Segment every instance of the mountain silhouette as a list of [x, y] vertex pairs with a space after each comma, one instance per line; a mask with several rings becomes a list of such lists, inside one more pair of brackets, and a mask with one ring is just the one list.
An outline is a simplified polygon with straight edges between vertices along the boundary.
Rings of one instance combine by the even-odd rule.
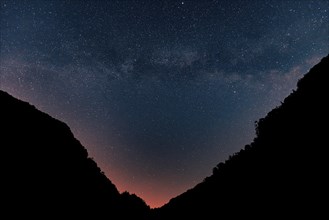
[[251, 144], [246, 146], [239, 152], [231, 156], [223, 163], [219, 163], [213, 170], [212, 176], [205, 178], [203, 182], [175, 198], [171, 199], [169, 203], [160, 208], [153, 211], [154, 219], [229, 219], [242, 218], [247, 219], [252, 218], [267, 219], [274, 218], [281, 219], [288, 217], [295, 219], [301, 217], [309, 217], [316, 219], [328, 210], [325, 205], [327, 188], [328, 160], [328, 116], [329, 112], [328, 105], [329, 95], [328, 91], [329, 55], [318, 64], [311, 69], [297, 84], [297, 90], [292, 92], [282, 103], [279, 107], [274, 109], [256, 123], [256, 136]]
[[247, 145], [239, 152], [231, 156], [224, 162], [219, 163], [213, 170], [213, 174], [198, 185], [173, 199], [161, 208], [150, 210], [143, 200], [126, 192], [120, 194], [113, 183], [108, 179], [93, 160], [89, 157], [86, 150], [74, 136], [67, 125], [38, 110], [34, 106], [16, 99], [0, 90], [0, 136], [1, 158], [1, 185], [2, 215], [9, 216], [13, 219], [22, 216], [29, 219], [69, 218], [112, 219], [151, 219], [155, 220], [172, 219], [230, 219], [239, 217], [268, 219], [289, 217], [296, 218], [309, 216], [313, 219], [323, 215], [327, 209], [325, 205], [326, 197], [328, 157], [326, 151], [328, 144], [328, 87], [329, 55], [307, 73], [297, 84], [297, 90], [292, 92], [281, 104], [256, 123], [256, 136], [251, 144]]
[[28, 219], [47, 219], [56, 217], [60, 219], [72, 218], [76, 219], [89, 217], [91, 219], [144, 219], [149, 212], [149, 208], [142, 199], [127, 192], [120, 194], [114, 184], [107, 178], [94, 161], [88, 155], [87, 151], [73, 135], [68, 126], [44, 113], [27, 103], [16, 99], [0, 90], [0, 136], [1, 158], [1, 186], [2, 215], [15, 219], [21, 216]]

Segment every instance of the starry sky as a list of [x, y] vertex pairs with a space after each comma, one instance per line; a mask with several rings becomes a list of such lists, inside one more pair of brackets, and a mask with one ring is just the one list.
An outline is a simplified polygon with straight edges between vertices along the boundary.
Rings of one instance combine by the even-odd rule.
[[117, 1], [93, 0], [0, 0], [0, 89], [31, 103], [41, 110], [67, 123], [78, 138], [101, 168], [121, 192], [126, 191], [137, 194], [152, 207], [159, 207], [174, 197], [192, 187], [210, 175], [213, 167], [252, 141], [254, 134], [254, 122], [280, 103], [295, 87], [297, 80], [329, 52], [329, 33], [328, 20], [329, 0], [259, 0], [167, 1], [123, 0]]

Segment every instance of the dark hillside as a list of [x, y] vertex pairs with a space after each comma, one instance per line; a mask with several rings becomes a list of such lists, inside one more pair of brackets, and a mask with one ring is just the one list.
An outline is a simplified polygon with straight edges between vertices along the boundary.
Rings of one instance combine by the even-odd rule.
[[140, 220], [150, 210], [141, 199], [136, 196], [125, 193], [121, 195], [113, 184], [101, 171], [93, 159], [89, 158], [86, 149], [74, 137], [67, 125], [39, 111], [27, 103], [18, 100], [0, 90], [0, 142], [2, 163], [1, 172], [2, 191], [1, 195], [2, 205], [1, 210], [7, 211], [13, 219], [19, 216], [26, 218], [38, 218], [47, 219], [54, 216], [74, 216], [74, 219], [81, 217], [90, 217], [94, 219], [98, 217], [135, 217]]
[[[293, 217], [291, 218], [309, 217], [316, 219], [328, 210], [325, 206], [328, 166], [327, 150], [328, 145], [328, 83], [329, 57], [326, 57], [298, 82], [298, 88], [284, 100], [280, 106], [274, 109], [256, 123], [256, 137], [252, 143], [213, 169], [213, 175], [209, 177], [192, 189], [173, 199], [163, 207], [152, 211], [152, 219], [230, 219], [239, 217], [263, 219]], [[149, 219], [149, 207], [137, 196], [119, 192], [88, 155], [87, 151], [73, 135], [67, 125], [39, 111], [27, 103], [18, 100], [0, 90], [0, 131], [1, 163], [1, 207], [2, 215], [15, 219], [20, 217], [38, 219], [60, 218], [120, 219]]]
[[298, 88], [287, 97], [280, 106], [274, 109], [256, 123], [256, 137], [252, 143], [239, 152], [230, 157], [227, 161], [218, 164], [213, 170], [213, 175], [209, 177], [192, 189], [173, 199], [167, 204], [153, 213], [159, 219], [191, 219], [192, 217], [200, 219], [224, 219], [238, 217], [250, 218], [255, 217], [266, 219], [277, 217], [281, 219], [285, 217], [293, 217], [320, 216], [328, 209], [323, 205], [326, 198], [325, 194], [327, 186], [328, 160], [327, 154], [328, 142], [328, 116], [329, 112], [328, 103], [329, 97], [328, 88], [329, 58], [328, 56], [311, 69], [298, 83]]

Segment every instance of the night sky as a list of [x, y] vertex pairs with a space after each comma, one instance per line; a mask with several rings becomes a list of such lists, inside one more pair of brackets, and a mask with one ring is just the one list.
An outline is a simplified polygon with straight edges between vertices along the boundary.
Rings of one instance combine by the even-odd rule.
[[1, 0], [0, 44], [0, 89], [29, 102], [54, 117], [66, 122], [100, 167], [121, 192], [126, 190], [139, 196], [152, 207], [161, 206], [171, 198], [187, 190], [210, 175], [214, 166], [252, 141], [254, 134], [254, 122], [280, 103], [295, 87], [298, 79], [329, 52], [329, 23], [328, 18], [329, 0], [272, 1], [266, 0], [162, 1], [140, 1], [34, 0]]

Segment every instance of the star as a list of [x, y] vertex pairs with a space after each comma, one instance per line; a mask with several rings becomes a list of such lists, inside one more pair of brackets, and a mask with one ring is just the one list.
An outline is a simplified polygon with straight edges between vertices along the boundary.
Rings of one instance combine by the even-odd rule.
[[[206, 176], [213, 166], [250, 141], [254, 134], [254, 123], [294, 89], [299, 74], [304, 74], [313, 61], [323, 57], [328, 40], [327, 32], [322, 30], [328, 23], [328, 3], [322, 0], [304, 1], [283, 1], [257, 0], [242, 4], [237, 1], [226, 0], [200, 1], [177, 1], [173, 4], [142, 4], [135, 1], [117, 1], [113, 5], [100, 0], [96, 5], [92, 0], [81, 1], [80, 5], [73, 1], [44, 1], [0, 0], [1, 12], [0, 33], [0, 89], [15, 94], [68, 124], [74, 133], [106, 173], [111, 166], [115, 172], [108, 174], [119, 190], [138, 194], [153, 207], [160, 206]], [[178, 179], [177, 186], [169, 188], [169, 184]], [[158, 178], [153, 178], [146, 173], [154, 173]], [[142, 193], [151, 188], [148, 193]]]

